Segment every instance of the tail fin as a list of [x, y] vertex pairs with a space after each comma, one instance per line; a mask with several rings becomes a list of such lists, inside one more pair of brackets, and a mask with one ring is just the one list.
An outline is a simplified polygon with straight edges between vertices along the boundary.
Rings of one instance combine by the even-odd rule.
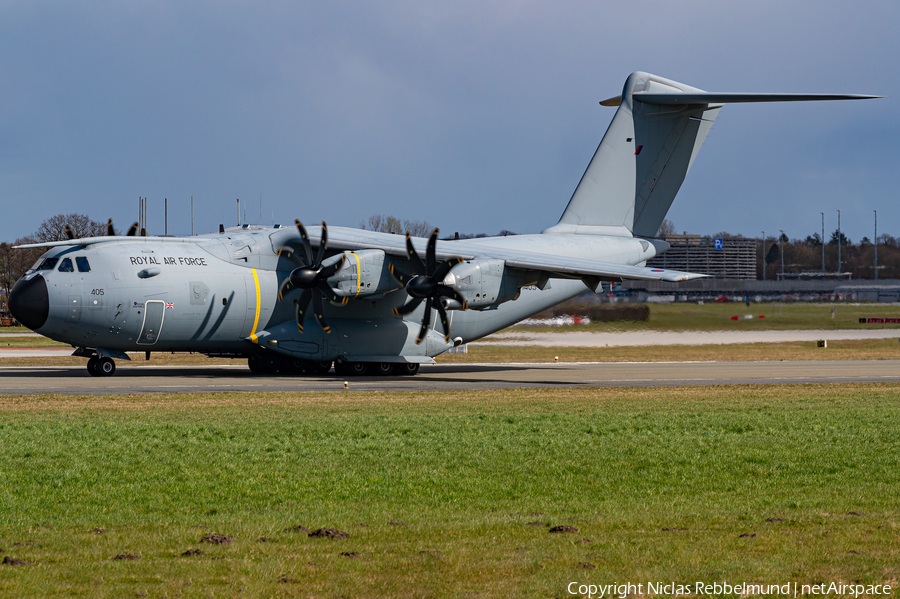
[[606, 106], [618, 106], [618, 110], [558, 223], [543, 233], [571, 233], [650, 237], [655, 236], [720, 109], [725, 103], [854, 99], [872, 98], [877, 96], [818, 94], [709, 93], [690, 86], [643, 72], [635, 72], [628, 76], [621, 96], [600, 103]]

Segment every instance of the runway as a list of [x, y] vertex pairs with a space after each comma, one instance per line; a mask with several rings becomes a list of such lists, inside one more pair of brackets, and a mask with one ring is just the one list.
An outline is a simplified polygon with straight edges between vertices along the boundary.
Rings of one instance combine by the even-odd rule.
[[642, 387], [763, 384], [900, 382], [900, 360], [869, 360], [862, 361], [732, 362], [580, 363], [504, 364], [452, 364], [423, 366], [419, 374], [412, 377], [366, 377], [255, 375], [244, 365], [224, 366], [131, 366], [120, 363], [115, 376], [107, 378], [90, 377], [83, 366], [25, 366], [0, 368], [0, 396], [46, 393], [71, 394], [89, 394], [268, 392], [342, 392], [346, 380], [351, 391], [416, 391], [443, 390], [472, 391], [494, 389], [585, 387]]
[[520, 329], [503, 331], [471, 343], [472, 347], [483, 346], [600, 347], [678, 345], [721, 345], [763, 343], [814, 342], [820, 340], [833, 341], [900, 338], [900, 328], [882, 329], [808, 330], [772, 330], [750, 331], [735, 330], [705, 331], [647, 331], [589, 332], [570, 330], [563, 332], [529, 331]]

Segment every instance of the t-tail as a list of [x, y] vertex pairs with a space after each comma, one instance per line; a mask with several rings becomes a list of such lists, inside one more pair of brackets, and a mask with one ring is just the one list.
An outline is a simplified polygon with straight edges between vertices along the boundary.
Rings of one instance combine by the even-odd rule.
[[694, 161], [722, 106], [727, 103], [867, 99], [881, 96], [837, 94], [752, 93], [722, 93], [708, 92], [677, 82], [643, 72], [634, 72], [627, 78], [621, 95], [601, 102], [605, 106], [618, 106], [618, 110], [558, 223], [543, 232], [548, 233], [654, 237]]

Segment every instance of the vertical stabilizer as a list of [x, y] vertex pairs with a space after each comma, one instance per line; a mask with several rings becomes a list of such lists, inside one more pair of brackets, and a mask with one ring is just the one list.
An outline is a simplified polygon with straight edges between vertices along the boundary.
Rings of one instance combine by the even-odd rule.
[[633, 94], [704, 94], [702, 90], [643, 72], [634, 72], [628, 78], [618, 103], [618, 110], [557, 225], [548, 229], [544, 233], [571, 233], [655, 236], [699, 149], [706, 137], [722, 105], [713, 103], [651, 104], [637, 100]]

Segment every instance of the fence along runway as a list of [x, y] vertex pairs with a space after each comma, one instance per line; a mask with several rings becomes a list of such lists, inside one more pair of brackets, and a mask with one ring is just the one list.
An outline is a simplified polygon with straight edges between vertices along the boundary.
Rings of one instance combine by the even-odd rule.
[[672, 362], [637, 363], [633, 362], [547, 363], [510, 364], [443, 364], [424, 366], [415, 377], [366, 377], [254, 375], [244, 365], [224, 366], [129, 366], [122, 363], [113, 378], [90, 377], [83, 366], [34, 366], [0, 367], [0, 396], [53, 393], [89, 395], [160, 393], [283, 392], [343, 392], [344, 381], [348, 382], [350, 391], [417, 391], [440, 390], [474, 391], [495, 389], [583, 387], [646, 387], [712, 385], [896, 382], [900, 382], [900, 360], [854, 360], [850, 361]]

